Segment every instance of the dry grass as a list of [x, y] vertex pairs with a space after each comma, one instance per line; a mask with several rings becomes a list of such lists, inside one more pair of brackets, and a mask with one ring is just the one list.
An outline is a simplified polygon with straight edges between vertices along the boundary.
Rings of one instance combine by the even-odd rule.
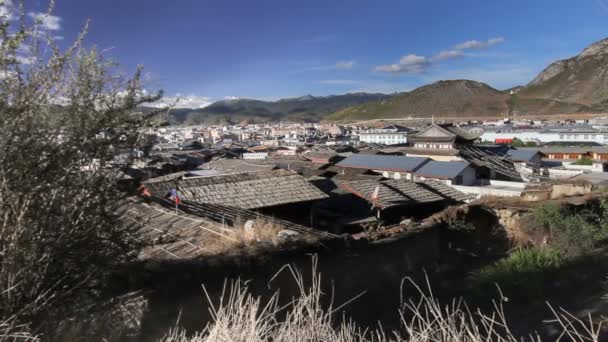
[[[433, 341], [456, 342], [470, 342], [493, 341], [503, 342], [530, 341], [542, 341], [538, 334], [531, 335], [526, 339], [518, 338], [509, 328], [501, 302], [495, 303], [493, 313], [487, 314], [470, 310], [463, 301], [456, 300], [445, 306], [439, 303], [430, 290], [428, 284], [426, 288], [419, 287], [409, 280], [421, 295], [418, 301], [404, 302], [400, 314], [403, 328], [401, 331], [363, 330], [355, 324], [335, 315], [342, 307], [323, 306], [320, 300], [322, 296], [320, 277], [313, 269], [313, 278], [310, 286], [305, 286], [301, 273], [290, 267], [286, 267], [292, 274], [299, 287], [300, 294], [287, 305], [280, 306], [277, 292], [265, 305], [260, 298], [252, 296], [243, 282], [237, 282], [225, 287], [222, 300], [214, 305], [207, 294], [213, 321], [194, 335], [189, 335], [181, 328], [174, 328], [160, 341], [165, 342], [285, 342], [297, 341], [318, 342], [324, 341], [341, 342], [387, 342], [392, 341], [429, 342]], [[549, 307], [562, 331], [555, 341], [600, 341], [601, 324], [590, 320], [581, 320], [567, 312]]]
[[40, 341], [38, 337], [30, 333], [27, 326], [23, 325], [16, 324], [14, 319], [10, 318], [0, 322], [0, 341], [23, 342], [35, 342]]
[[250, 227], [246, 227], [246, 223], [239, 222], [233, 227], [227, 227], [222, 236], [215, 235], [205, 242], [205, 248], [209, 254], [220, 254], [229, 252], [233, 252], [246, 247], [253, 246], [259, 243], [269, 243], [276, 247], [284, 241], [277, 236], [282, 231], [286, 228], [276, 223], [265, 219], [257, 219]]

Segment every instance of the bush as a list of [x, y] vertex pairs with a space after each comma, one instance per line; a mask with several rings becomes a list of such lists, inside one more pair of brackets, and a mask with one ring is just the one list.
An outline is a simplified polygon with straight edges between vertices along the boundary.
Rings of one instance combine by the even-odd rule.
[[593, 165], [593, 160], [589, 158], [585, 157], [584, 157], [577, 160], [572, 164], [575, 165], [587, 165], [585, 166]]
[[[141, 70], [137, 70], [130, 78], [117, 73], [116, 64], [106, 59], [94, 49], [86, 50], [82, 43], [84, 32], [66, 51], [61, 51], [53, 39], [40, 34], [39, 22], [32, 22], [23, 8], [3, 7], [2, 11], [14, 14], [18, 20], [10, 21], [5, 16], [0, 18], [0, 140], [0, 307], [0, 322], [10, 320], [15, 327], [27, 325], [37, 332], [46, 326], [51, 328], [71, 311], [81, 305], [87, 305], [99, 296], [110, 274], [124, 263], [133, 259], [141, 246], [137, 226], [121, 223], [114, 212], [124, 196], [115, 185], [121, 166], [128, 166], [129, 155], [139, 144], [141, 130], [155, 113], [143, 115], [134, 110], [143, 103], [157, 100], [159, 95], [146, 96], [140, 81]], [[127, 157], [125, 162], [117, 163], [114, 156], [124, 153]], [[0, 2], [0, 6], [11, 6], [11, 2]]]
[[506, 258], [500, 260], [473, 273], [470, 277], [472, 287], [478, 296], [483, 300], [490, 298], [496, 294], [498, 285], [507, 297], [517, 300], [528, 300], [536, 298], [542, 298], [545, 289], [547, 285], [547, 277], [555, 273], [567, 263], [566, 257], [558, 251], [554, 249], [527, 248], [529, 249], [519, 249]]
[[577, 254], [590, 249], [602, 241], [608, 239], [608, 203], [605, 199], [598, 204], [590, 204], [590, 207], [580, 210], [569, 210], [554, 204], [547, 204], [536, 207], [532, 213], [527, 224], [524, 226], [526, 230], [538, 239], [542, 239], [559, 249], [568, 254]]

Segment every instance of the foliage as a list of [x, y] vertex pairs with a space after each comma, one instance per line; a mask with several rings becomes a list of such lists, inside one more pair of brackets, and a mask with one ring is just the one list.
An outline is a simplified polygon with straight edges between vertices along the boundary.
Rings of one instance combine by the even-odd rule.
[[593, 160], [589, 158], [585, 157], [584, 157], [577, 160], [573, 163], [571, 164], [576, 165], [584, 165], [588, 166], [593, 165]]
[[511, 144], [512, 146], [517, 148], [524, 147], [537, 147], [538, 145], [537, 143], [533, 141], [525, 142], [522, 140], [518, 138], [514, 138], [512, 144]]
[[547, 284], [547, 277], [553, 274], [566, 264], [567, 260], [565, 256], [557, 250], [549, 248], [530, 248], [517, 250], [507, 257], [498, 261], [475, 272], [470, 277], [471, 284], [478, 297], [484, 300], [496, 293], [496, 285], [499, 285], [506, 296], [515, 300], [531, 300], [535, 298], [542, 298]]
[[448, 228], [448, 229], [456, 231], [465, 232], [473, 232], [477, 229], [476, 228], [474, 224], [465, 220], [453, 220], [455, 221], [449, 223]]
[[579, 210], [564, 208], [554, 204], [547, 204], [536, 207], [532, 213], [528, 223], [524, 228], [533, 235], [546, 240], [550, 244], [568, 254], [574, 254], [588, 250], [608, 238], [608, 201], [603, 200], [597, 204], [591, 204], [587, 208]]
[[[140, 130], [157, 113], [139, 114], [135, 110], [140, 104], [157, 100], [161, 94], [145, 95], [141, 82], [141, 69], [137, 70], [131, 78], [117, 73], [117, 65], [94, 49], [86, 49], [82, 43], [86, 30], [65, 50], [60, 49], [50, 34], [46, 35], [39, 22], [30, 22], [23, 5], [6, 9], [18, 19], [13, 20], [6, 16], [0, 19], [0, 210], [0, 322], [10, 319], [17, 324], [31, 323], [33, 330], [43, 329], [43, 323], [51, 327], [70, 310], [98, 296], [110, 273], [123, 263], [132, 259], [140, 246], [136, 226], [122, 224], [114, 214], [116, 205], [124, 195], [117, 190], [115, 183], [121, 168], [129, 163], [129, 153], [140, 144]], [[123, 152], [125, 157], [119, 163], [114, 157]], [[10, 6], [10, 2], [0, 2], [1, 6]], [[48, 16], [54, 6], [51, 1]]]

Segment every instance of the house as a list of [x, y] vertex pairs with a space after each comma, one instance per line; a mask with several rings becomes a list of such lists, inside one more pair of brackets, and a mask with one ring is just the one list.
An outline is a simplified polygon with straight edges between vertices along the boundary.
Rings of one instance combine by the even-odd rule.
[[424, 180], [431, 179], [444, 182], [449, 185], [474, 185], [477, 181], [476, 170], [472, 167], [470, 163], [462, 161], [443, 162], [439, 161], [430, 161], [414, 172], [414, 180]]
[[407, 134], [410, 130], [405, 127], [396, 125], [392, 125], [379, 129], [373, 129], [365, 131], [359, 133], [359, 138], [361, 142], [368, 143], [373, 143], [387, 145], [392, 145], [403, 144], [407, 143]]
[[304, 153], [303, 157], [312, 162], [318, 164], [326, 164], [334, 162], [341, 159], [336, 153], [326, 152], [322, 152], [310, 151], [312, 152]]
[[177, 189], [181, 200], [186, 202], [226, 206], [244, 209], [254, 209], [266, 214], [297, 220], [308, 221], [312, 202], [329, 197], [301, 176], [285, 170], [270, 170], [265, 171], [225, 174], [214, 176], [186, 178], [156, 181], [150, 180], [143, 184], [155, 198], [166, 198], [172, 189]]
[[431, 124], [421, 131], [415, 134], [411, 134], [408, 138], [412, 146], [403, 150], [407, 156], [413, 156], [430, 158], [439, 161], [460, 161], [464, 160], [459, 155], [459, 148], [462, 146], [470, 146], [478, 139], [479, 134], [470, 132], [455, 126]]
[[566, 147], [553, 146], [549, 147], [544, 147], [539, 149], [546, 157], [546, 159], [563, 161], [572, 160], [576, 160], [585, 158], [600, 162], [601, 161], [608, 161], [608, 147], [601, 146], [579, 147]]
[[386, 178], [400, 179], [404, 178], [410, 180], [413, 172], [417, 170], [431, 160], [427, 158], [383, 155], [354, 154], [335, 165], [342, 168], [367, 169], [381, 174]]
[[446, 150], [457, 148], [460, 145], [471, 145], [479, 138], [479, 134], [469, 132], [459, 127], [448, 125], [443, 125], [431, 124], [421, 131], [415, 134], [410, 135], [409, 139], [412, 143], [414, 148], [421, 149]]
[[539, 150], [531, 149], [521, 149], [523, 150], [515, 149], [511, 149], [507, 151], [507, 154], [514, 163], [521, 163], [534, 165], [539, 167], [542, 163], [542, 154]]

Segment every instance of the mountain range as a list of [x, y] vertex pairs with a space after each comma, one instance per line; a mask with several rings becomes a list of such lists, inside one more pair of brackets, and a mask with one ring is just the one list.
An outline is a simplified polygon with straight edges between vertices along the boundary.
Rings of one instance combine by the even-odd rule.
[[208, 124], [248, 122], [259, 122], [285, 120], [309, 122], [318, 122], [333, 113], [342, 109], [360, 104], [385, 100], [392, 95], [363, 93], [350, 93], [348, 94], [317, 97], [309, 95], [301, 97], [283, 99], [276, 101], [265, 101], [249, 99], [236, 99], [217, 101], [206, 107], [197, 109], [172, 109], [169, 118], [170, 123], [186, 123], [193, 124], [204, 123]]
[[526, 85], [504, 90], [495, 89], [486, 84], [471, 80], [449, 80], [437, 82], [417, 88], [411, 91], [388, 95], [384, 94], [355, 93], [320, 97], [308, 96], [271, 101], [266, 101], [243, 99], [219, 101], [200, 109], [175, 109], [170, 112], [170, 123], [207, 123], [286, 120], [310, 122], [324, 120], [336, 120], [343, 121], [371, 119], [418, 117], [439, 117], [462, 118], [485, 117], [502, 117], [513, 114], [530, 115], [597, 113], [608, 111], [608, 39], [604, 39], [589, 46], [576, 56], [555, 62], [550, 65]]

